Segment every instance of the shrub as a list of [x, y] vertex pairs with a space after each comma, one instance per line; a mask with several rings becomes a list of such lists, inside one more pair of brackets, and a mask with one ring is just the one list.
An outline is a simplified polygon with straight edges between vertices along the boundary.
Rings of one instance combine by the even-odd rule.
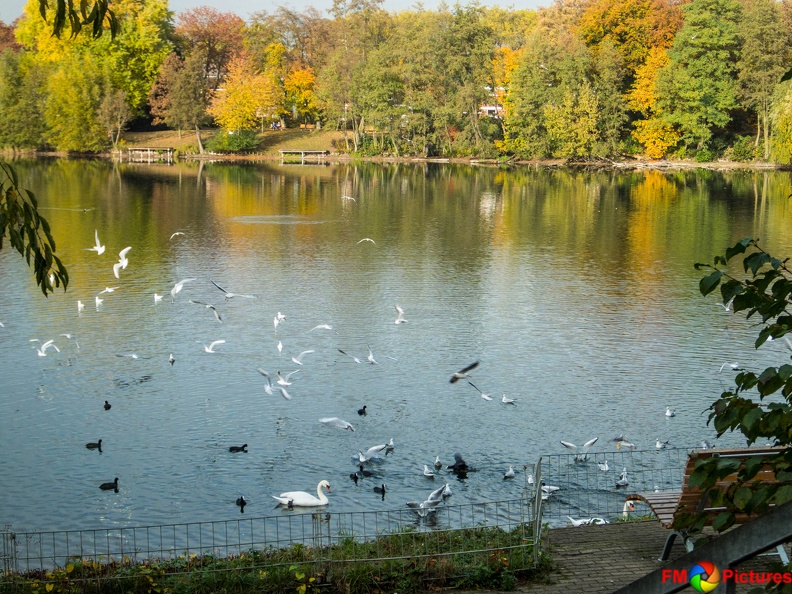
[[231, 132], [218, 134], [208, 140], [206, 148], [211, 152], [222, 153], [231, 153], [256, 150], [259, 146], [259, 140], [255, 132], [247, 130], [243, 130], [238, 132]]

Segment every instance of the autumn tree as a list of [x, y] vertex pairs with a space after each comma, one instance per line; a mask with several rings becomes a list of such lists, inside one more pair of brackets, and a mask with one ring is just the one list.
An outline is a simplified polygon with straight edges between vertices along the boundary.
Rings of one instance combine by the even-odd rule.
[[780, 10], [777, 3], [772, 0], [745, 0], [739, 31], [742, 42], [741, 56], [737, 64], [740, 92], [744, 105], [756, 113], [756, 133], [755, 146], [759, 148], [760, 138], [764, 140], [764, 160], [770, 157], [770, 114], [774, 90], [784, 73], [788, 70], [790, 61], [790, 41], [782, 21]]
[[7, 24], [0, 20], [0, 54], [6, 50], [17, 51], [22, 48], [17, 42], [14, 33], [14, 26]]
[[575, 93], [570, 87], [566, 89], [562, 102], [558, 104], [553, 103], [545, 106], [543, 112], [551, 152], [553, 156], [572, 159], [589, 157], [594, 154], [596, 145], [598, 141], [597, 114], [599, 107], [596, 95], [591, 86], [585, 81]]
[[659, 73], [657, 83], [657, 105], [662, 112], [665, 121], [679, 130], [682, 142], [688, 147], [698, 151], [703, 149], [714, 135], [722, 130], [731, 120], [731, 111], [738, 107], [736, 76], [736, 64], [739, 52], [739, 41], [737, 25], [740, 17], [740, 4], [735, 0], [692, 0], [691, 4], [683, 5], [684, 25], [677, 35], [669, 54], [669, 64]]
[[176, 33], [186, 40], [190, 53], [202, 56], [205, 76], [212, 90], [216, 90], [221, 84], [226, 74], [231, 60], [243, 50], [245, 22], [238, 16], [230, 12], [222, 12], [207, 5], [178, 13]]
[[155, 124], [162, 123], [179, 130], [186, 129], [195, 129], [198, 151], [203, 154], [204, 150], [199, 129], [210, 120], [207, 110], [209, 103], [209, 90], [205, 79], [204, 60], [202, 55], [195, 53], [189, 55], [183, 60], [175, 54], [169, 55], [162, 66], [159, 77], [152, 89], [149, 101]]
[[315, 122], [318, 115], [318, 103], [316, 95], [314, 91], [315, 79], [315, 75], [310, 67], [296, 68], [289, 72], [284, 82], [284, 88], [286, 95], [286, 107], [291, 108], [293, 116], [299, 121], [308, 122]]
[[271, 113], [277, 91], [269, 78], [257, 71], [249, 55], [242, 53], [236, 57], [230, 62], [224, 88], [214, 93], [208, 112], [224, 130], [235, 132], [255, 129], [266, 113]]
[[636, 112], [640, 113], [643, 117], [634, 121], [632, 135], [637, 141], [643, 145], [646, 156], [653, 159], [659, 159], [665, 156], [668, 151], [678, 143], [680, 136], [673, 127], [663, 119], [661, 109], [657, 103], [656, 83], [659, 72], [669, 64], [668, 52], [662, 48], [652, 48], [644, 64], [637, 69], [634, 83], [627, 96], [627, 101], [630, 108]]
[[121, 134], [126, 128], [128, 124], [133, 118], [133, 113], [127, 102], [126, 93], [121, 90], [116, 90], [105, 94], [98, 108], [98, 119], [99, 123], [104, 129], [111, 142], [114, 149], [117, 148]]

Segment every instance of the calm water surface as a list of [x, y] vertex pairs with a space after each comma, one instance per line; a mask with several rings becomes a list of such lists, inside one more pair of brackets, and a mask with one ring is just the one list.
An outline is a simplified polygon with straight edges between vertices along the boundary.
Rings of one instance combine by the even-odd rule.
[[[786, 359], [784, 345], [751, 346], [757, 330], [698, 293], [694, 261], [708, 261], [742, 236], [756, 236], [774, 255], [792, 256], [792, 205], [789, 173], [593, 173], [529, 169], [512, 170], [442, 165], [359, 165], [319, 166], [236, 165], [120, 166], [98, 161], [18, 161], [22, 184], [36, 191], [71, 276], [69, 290], [44, 299], [21, 258], [6, 247], [0, 254], [0, 459], [0, 523], [19, 531], [106, 527], [237, 518], [234, 500], [243, 493], [250, 501], [246, 514], [274, 514], [272, 495], [288, 490], [314, 490], [320, 479], [330, 480], [332, 511], [397, 509], [450, 479], [458, 503], [518, 497], [524, 481], [501, 481], [506, 467], [533, 464], [540, 455], [562, 453], [561, 439], [580, 444], [598, 435], [597, 452], [613, 449], [608, 439], [622, 432], [642, 448], [652, 449], [657, 438], [682, 447], [715, 438], [703, 412], [732, 377], [718, 368], [727, 360], [758, 368]], [[368, 464], [376, 476], [354, 485], [355, 453], [392, 439], [396, 451]], [[474, 469], [463, 482], [444, 471], [433, 483], [422, 476], [423, 464], [451, 460], [459, 451]], [[258, 369], [296, 373], [287, 389], [292, 399], [266, 394]], [[465, 381], [449, 384], [450, 374], [474, 360], [482, 361], [470, 379], [494, 400], [486, 401]], [[317, 419], [336, 416], [353, 423], [355, 433], [322, 426]], [[32, 339], [54, 340], [60, 351], [38, 357]], [[117, 280], [111, 268], [127, 245], [129, 264]], [[210, 278], [228, 290], [258, 296], [225, 300]], [[100, 492], [97, 485], [118, 476], [120, 493]], [[101, 256], [91, 251], [95, 228], [107, 249]], [[189, 299], [215, 304], [223, 323]], [[174, 299], [168, 293], [177, 281], [194, 277]], [[117, 287], [97, 308], [93, 299], [105, 287]], [[384, 502], [371, 488], [383, 481], [390, 489]], [[84, 443], [102, 438], [103, 452], [86, 450]], [[228, 446], [245, 444], [250, 452], [231, 455]], [[409, 322], [394, 325], [398, 303]], [[288, 316], [276, 329], [272, 321], [278, 311]], [[225, 339], [211, 354], [202, 345]], [[513, 407], [500, 403], [503, 394], [518, 401]], [[666, 405], [677, 409], [674, 419], [664, 417]], [[308, 349], [300, 367], [290, 359]], [[366, 363], [370, 347], [380, 365]], [[363, 360], [358, 365], [338, 348]]]

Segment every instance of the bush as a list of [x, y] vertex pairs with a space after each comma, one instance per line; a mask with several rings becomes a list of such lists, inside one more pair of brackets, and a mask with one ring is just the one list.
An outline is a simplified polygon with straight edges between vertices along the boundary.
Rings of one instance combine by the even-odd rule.
[[206, 147], [208, 151], [219, 153], [231, 153], [258, 150], [260, 142], [255, 132], [247, 130], [243, 130], [238, 132], [219, 133], [207, 141]]
[[757, 151], [754, 140], [751, 136], [743, 136], [737, 138], [730, 149], [730, 153], [729, 156], [732, 160], [740, 162], [747, 162], [755, 160], [757, 157]]
[[715, 155], [713, 151], [707, 148], [700, 150], [695, 154], [694, 159], [697, 163], [710, 162], [715, 160]]

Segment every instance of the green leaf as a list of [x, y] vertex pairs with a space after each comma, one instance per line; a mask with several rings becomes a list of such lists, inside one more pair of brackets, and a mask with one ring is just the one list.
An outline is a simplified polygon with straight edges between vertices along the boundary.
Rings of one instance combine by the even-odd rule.
[[792, 485], [785, 485], [780, 487], [776, 493], [776, 504], [780, 505], [787, 502], [792, 500]]
[[744, 238], [736, 243], [733, 247], [726, 249], [725, 256], [727, 261], [736, 255], [744, 253], [748, 247], [750, 245], [754, 242], [753, 238]]
[[738, 488], [734, 495], [733, 501], [737, 508], [743, 511], [750, 501], [752, 496], [752, 492], [750, 488], [744, 486], [739, 488]]
[[735, 521], [735, 517], [733, 513], [725, 511], [718, 514], [712, 523], [712, 528], [718, 532], [721, 532], [727, 529], [733, 525]]
[[770, 262], [770, 257], [767, 253], [761, 252], [756, 252], [746, 257], [743, 262], [744, 269], [746, 272], [750, 270], [755, 277], [759, 269]]
[[784, 82], [788, 80], [792, 79], [792, 69], [791, 69], [785, 73], [781, 78], [779, 82]]
[[716, 270], [709, 275], [701, 279], [699, 283], [699, 288], [702, 295], [707, 295], [715, 289], [718, 285], [723, 275], [723, 272], [719, 270]]

